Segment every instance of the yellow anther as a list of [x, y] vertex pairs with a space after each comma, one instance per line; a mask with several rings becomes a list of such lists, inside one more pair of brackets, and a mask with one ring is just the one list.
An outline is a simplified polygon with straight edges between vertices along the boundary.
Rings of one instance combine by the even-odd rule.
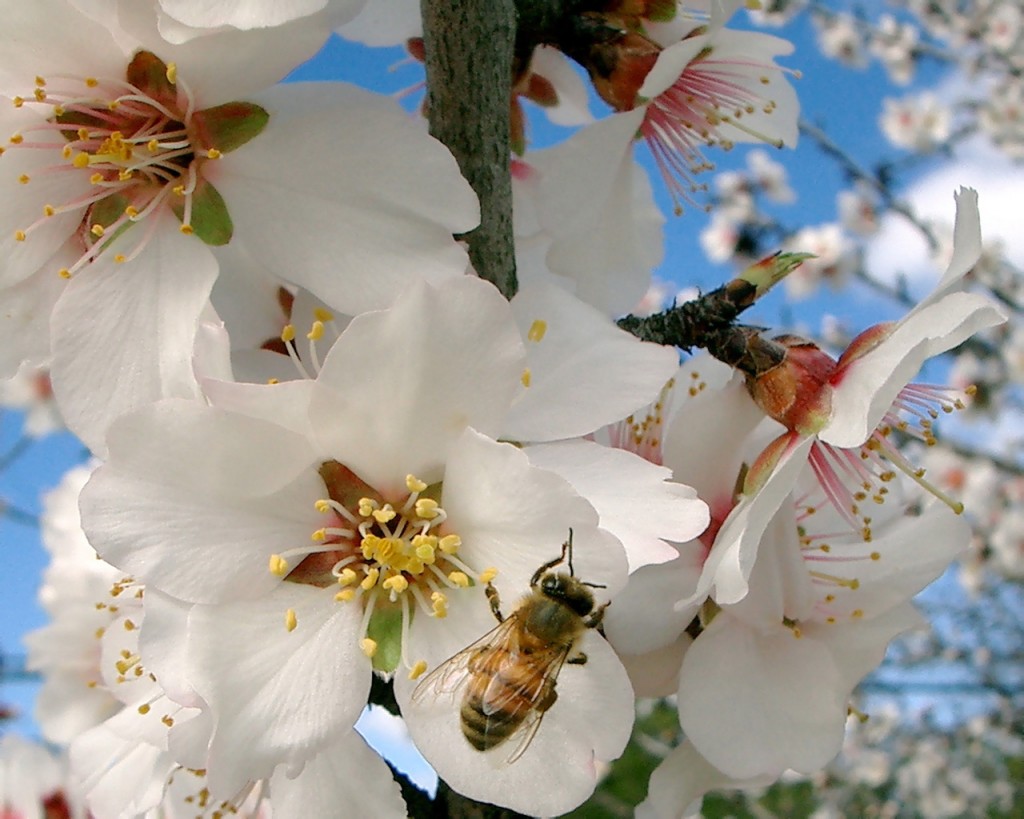
[[467, 588], [469, 585], [469, 579], [467, 575], [460, 571], [453, 571], [448, 576], [449, 581], [461, 588]]
[[41, 76], [37, 75], [34, 80], [36, 87], [44, 87], [46, 84], [46, 79]]
[[24, 138], [22, 134], [16, 133], [9, 138], [10, 143], [17, 145], [22, 143]]
[[107, 106], [108, 110], [113, 111], [117, 110], [120, 106], [120, 100], [113, 100], [108, 102]]
[[218, 149], [214, 148], [207, 149], [206, 156], [207, 158], [212, 160], [219, 159], [222, 155]]
[[382, 584], [383, 588], [399, 593], [403, 592], [409, 587], [409, 583], [403, 574], [397, 574], [386, 579]]
[[436, 518], [439, 513], [439, 505], [436, 500], [429, 498], [419, 498], [415, 504], [415, 512], [418, 517], [428, 520]]
[[336, 602], [348, 602], [354, 599], [356, 595], [355, 589], [349, 588], [339, 591], [334, 598]]
[[429, 543], [423, 543], [415, 547], [415, 553], [417, 557], [425, 563], [433, 563], [435, 559], [435, 547]]
[[547, 324], [543, 319], [535, 319], [532, 323], [528, 331], [527, 336], [528, 340], [534, 342], [538, 342], [542, 340], [546, 334]]
[[180, 232], [185, 235], [191, 235], [195, 232], [191, 224], [182, 224], [179, 228]]
[[34, 96], [37, 102], [41, 102], [45, 101], [46, 97], [46, 92], [41, 88], [37, 88], [34, 92]]
[[335, 316], [330, 310], [318, 307], [313, 309], [314, 318], [322, 322], [326, 323], [334, 320]]
[[137, 628], [136, 624], [130, 619], [126, 619], [124, 622], [124, 629], [127, 631], [132, 631]]
[[862, 618], [864, 614], [863, 610], [859, 609], [856, 609], [851, 612], [851, 618], [858, 619]]
[[130, 205], [125, 207], [124, 214], [128, 217], [132, 219], [138, 217], [139, 213], [138, 209]]
[[378, 581], [380, 572], [378, 568], [374, 567], [369, 569], [360, 584], [361, 588], [365, 591], [368, 591], [374, 587]]
[[280, 382], [279, 378], [272, 377], [267, 379], [266, 383], [269, 385], [273, 385], [281, 383]]
[[480, 582], [485, 584], [493, 581], [498, 574], [498, 570], [493, 567], [489, 567], [480, 573], [479, 578]]
[[874, 561], [880, 560], [881, 556], [879, 552], [875, 551], [870, 554], [870, 559]]
[[25, 174], [21, 174], [18, 179], [20, 184], [27, 184], [30, 180], [29, 175]]
[[148, 704], [142, 704], [137, 709], [139, 714], [144, 715], [148, 714], [152, 707]]
[[426, 661], [421, 659], [416, 662], [410, 670], [409, 675], [409, 680], [417, 680], [428, 668]]
[[397, 515], [397, 513], [390, 504], [386, 504], [383, 508], [375, 509], [371, 512], [371, 516], [379, 523], [386, 523], [392, 521]]
[[531, 384], [532, 377], [530, 368], [523, 368], [520, 378], [521, 382], [524, 387], [529, 387]]
[[166, 74], [165, 76], [169, 83], [176, 84], [177, 80], [177, 66], [175, 62], [169, 62], [167, 65]]
[[339, 574], [337, 578], [338, 585], [347, 586], [354, 584], [358, 577], [356, 572], [353, 569], [345, 567]]
[[462, 544], [461, 538], [455, 534], [450, 534], [441, 538], [439, 542], [439, 548], [446, 554], [455, 554]]
[[87, 77], [84, 81], [86, 86], [90, 88], [94, 88], [98, 86], [99, 83], [97, 79], [92, 77]]
[[118, 177], [119, 181], [124, 182], [131, 181], [134, 177], [134, 172], [128, 169], [121, 169], [118, 173]]
[[44, 205], [43, 212], [46, 217], [51, 217], [56, 214], [56, 209], [52, 205], [46, 204], [48, 205]]
[[297, 626], [297, 616], [294, 609], [288, 608], [285, 613], [285, 626], [287, 631], [290, 632], [294, 630]]
[[19, 108], [23, 107], [25, 101], [23, 97], [19, 96], [16, 96], [12, 98], [13, 107]]
[[67, 280], [71, 278], [71, 274], [70, 270], [66, 268], [63, 268], [58, 271], [58, 275], [62, 278]]
[[104, 635], [106, 629], [103, 627], [95, 629], [94, 636], [97, 639], [101, 639]]
[[280, 337], [283, 342], [288, 343], [294, 340], [296, 333], [294, 325], [286, 324], [282, 330]]
[[325, 499], [320, 499], [316, 501], [315, 506], [316, 511], [320, 513], [326, 513], [332, 510], [331, 505], [329, 501]]
[[367, 637], [360, 640], [359, 645], [366, 657], [371, 658], [376, 654], [378, 645], [376, 641]]
[[315, 542], [324, 542], [327, 537], [327, 533], [325, 528], [321, 528], [311, 533], [311, 539]]
[[165, 726], [169, 727], [173, 727], [174, 723], [174, 719], [169, 715], [165, 715], [161, 717], [161, 721]]
[[378, 504], [374, 499], [363, 497], [358, 502], [358, 511], [361, 516], [365, 517], [369, 517], [376, 508], [378, 508]]
[[114, 259], [115, 263], [123, 263], [127, 261], [127, 257], [123, 254], [115, 254]]
[[443, 619], [447, 614], [447, 598], [442, 592], [434, 592], [431, 596], [432, 607], [434, 616]]
[[277, 554], [272, 554], [269, 559], [269, 570], [271, 574], [280, 577], [286, 576], [289, 570], [289, 566], [287, 560]]
[[180, 184], [172, 187], [172, 193], [177, 196], [182, 197], [185, 195], [185, 185]]
[[307, 339], [314, 341], [318, 341], [323, 338], [324, 330], [324, 324], [319, 321], [315, 321], [312, 325], [310, 330], [307, 334]]
[[25, 231], [21, 230], [15, 230], [14, 235], [15, 241], [22, 242], [26, 240], [26, 235]]
[[148, 151], [152, 154], [157, 153], [160, 149], [160, 144], [158, 139], [152, 138], [146, 143], [146, 147]]
[[408, 474], [405, 479], [406, 486], [409, 491], [417, 493], [422, 492], [427, 488], [427, 484], [413, 475], [412, 474]]

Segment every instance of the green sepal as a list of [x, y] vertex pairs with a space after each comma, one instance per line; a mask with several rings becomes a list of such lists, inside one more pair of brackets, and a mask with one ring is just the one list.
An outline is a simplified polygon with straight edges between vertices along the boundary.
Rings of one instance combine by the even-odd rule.
[[[206, 180], [200, 180], [192, 196], [191, 224], [194, 235], [208, 245], [217, 246], [225, 245], [231, 240], [233, 233], [233, 224], [225, 201], [217, 189]], [[171, 207], [181, 221], [184, 215], [184, 201], [177, 196]]]
[[269, 113], [259, 105], [242, 101], [234, 101], [193, 113], [190, 125], [190, 137], [194, 145], [203, 149], [215, 149], [222, 153], [227, 153], [240, 147], [261, 133], [265, 128], [269, 120]]
[[135, 54], [127, 67], [126, 76], [128, 82], [172, 112], [177, 113], [178, 107], [178, 96], [177, 87], [167, 78], [168, 66], [152, 52], [141, 50]]
[[401, 658], [402, 620], [402, 611], [400, 606], [387, 605], [375, 609], [369, 621], [366, 636], [373, 640], [377, 643], [377, 648], [372, 660], [374, 670], [388, 674], [393, 674], [399, 666]]
[[[86, 229], [98, 223], [106, 229], [123, 216], [130, 203], [129, 199], [123, 195], [115, 193], [108, 196], [90, 206], [86, 220]], [[131, 226], [133, 222], [127, 221], [118, 228], [113, 237], [105, 235], [104, 239], [108, 243], [113, 241]], [[91, 246], [98, 239], [88, 232], [88, 239]]]

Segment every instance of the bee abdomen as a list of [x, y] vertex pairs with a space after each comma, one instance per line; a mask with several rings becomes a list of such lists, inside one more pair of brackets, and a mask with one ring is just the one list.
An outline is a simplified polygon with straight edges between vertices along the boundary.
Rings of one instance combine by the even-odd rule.
[[465, 737], [474, 748], [480, 751], [485, 751], [498, 745], [509, 737], [521, 724], [527, 712], [513, 708], [506, 710], [499, 710], [489, 714], [485, 713], [482, 700], [475, 697], [466, 697], [461, 708], [461, 725]]

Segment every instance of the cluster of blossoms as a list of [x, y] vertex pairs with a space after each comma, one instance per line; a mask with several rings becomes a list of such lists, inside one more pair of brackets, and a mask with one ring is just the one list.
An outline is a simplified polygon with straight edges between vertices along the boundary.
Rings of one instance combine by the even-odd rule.
[[[923, 362], [1004, 319], [991, 300], [961, 287], [982, 253], [976, 193], [960, 190], [950, 263], [932, 293], [900, 320], [866, 329], [835, 359], [808, 340], [720, 321], [703, 342], [719, 358], [680, 361], [675, 345], [641, 341], [614, 323], [649, 292], [664, 222], [633, 148], [644, 141], [678, 211], [699, 197], [710, 151], [744, 141], [790, 146], [796, 139], [797, 98], [776, 58], [791, 51], [783, 39], [725, 27], [740, 2], [710, 2], [702, 13], [664, 2], [596, 2], [510, 66], [511, 105], [538, 97], [574, 110], [566, 59], [576, 60], [612, 112], [555, 147], [510, 157], [519, 291], [500, 293], [455, 238], [478, 224], [478, 201], [448, 150], [394, 103], [341, 83], [276, 84], [339, 27], [377, 42], [418, 36], [418, 13], [379, 0], [211, 5], [183, 0], [103, 4], [42, 0], [18, 11], [0, 45], [0, 90], [8, 101], [0, 178], [8, 188], [0, 218], [3, 377], [41, 371], [65, 423], [95, 455], [52, 496], [43, 535], [53, 557], [41, 598], [53, 622], [29, 638], [30, 666], [45, 675], [38, 718], [46, 739], [69, 747], [72, 784], [94, 817], [406, 815], [407, 806], [391, 770], [355, 727], [383, 684], [416, 747], [454, 793], [534, 815], [559, 815], [582, 804], [630, 739], [636, 696], [676, 696], [685, 740], [654, 774], [642, 812], [675, 817], [706, 790], [819, 769], [839, 751], [852, 688], [879, 661], [890, 638], [920, 622], [908, 600], [970, 542], [961, 506], [899, 451], [903, 437], [934, 442], [933, 418], [963, 407], [972, 391], [910, 383]], [[754, 265], [727, 292], [748, 304], [806, 258], [797, 248]], [[791, 196], [778, 165], [753, 153], [751, 178], [722, 185], [740, 213], [752, 185], [783, 201]]]

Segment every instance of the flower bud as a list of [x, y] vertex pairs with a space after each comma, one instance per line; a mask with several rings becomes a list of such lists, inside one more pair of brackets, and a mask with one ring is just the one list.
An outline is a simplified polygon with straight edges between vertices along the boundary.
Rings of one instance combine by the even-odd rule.
[[755, 402], [766, 414], [790, 430], [803, 435], [814, 435], [825, 425], [831, 412], [832, 388], [830, 381], [838, 368], [836, 361], [812, 342], [796, 335], [780, 335], [771, 340], [784, 349], [783, 361], [761, 373], [747, 373], [746, 382], [748, 391]]

